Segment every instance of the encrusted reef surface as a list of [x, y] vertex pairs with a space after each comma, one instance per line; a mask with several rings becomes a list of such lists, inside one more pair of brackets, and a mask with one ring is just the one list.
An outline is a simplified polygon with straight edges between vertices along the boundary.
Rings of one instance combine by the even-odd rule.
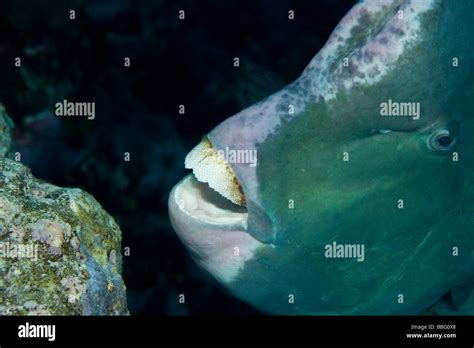
[[0, 112], [0, 198], [0, 315], [128, 315], [125, 287], [121, 274], [122, 260], [120, 251], [121, 241], [121, 230], [117, 224], [91, 195], [79, 189], [58, 187], [33, 177], [28, 167], [18, 162], [3, 157], [8, 151], [5, 121]]

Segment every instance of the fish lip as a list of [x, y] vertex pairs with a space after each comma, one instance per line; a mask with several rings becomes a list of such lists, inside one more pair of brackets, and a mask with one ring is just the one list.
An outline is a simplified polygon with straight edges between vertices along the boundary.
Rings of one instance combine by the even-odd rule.
[[[175, 185], [170, 194], [168, 205], [173, 224], [173, 220], [180, 219], [186, 220], [190, 223], [194, 223], [196, 227], [208, 230], [233, 231], [247, 232], [247, 225], [248, 213], [246, 209], [233, 204], [210, 187], [206, 183], [202, 183], [197, 180], [193, 174], [189, 174]], [[183, 229], [173, 225], [179, 234], [180, 233], [186, 233]]]
[[[243, 212], [239, 218], [238, 214], [233, 218], [231, 214], [222, 220], [218, 218], [213, 220], [205, 219], [192, 204], [201, 198], [195, 187], [190, 187], [186, 185], [199, 183], [191, 173], [181, 180], [171, 191], [168, 202], [170, 222], [178, 237], [184, 245], [192, 258], [200, 267], [208, 272], [219, 281], [224, 284], [229, 284], [235, 280], [243, 270], [246, 262], [254, 257], [256, 252], [266, 246], [247, 232], [246, 222], [248, 213]], [[188, 192], [188, 196], [190, 207], [183, 207], [180, 201], [182, 194]], [[208, 186], [200, 182], [198, 186]], [[206, 192], [213, 191], [208, 187]], [[225, 214], [225, 209], [221, 211]]]

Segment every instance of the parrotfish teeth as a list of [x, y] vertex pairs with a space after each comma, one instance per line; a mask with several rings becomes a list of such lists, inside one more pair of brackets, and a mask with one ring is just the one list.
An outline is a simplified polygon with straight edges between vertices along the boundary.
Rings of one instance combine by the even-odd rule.
[[231, 167], [225, 160], [221, 154], [213, 148], [212, 144], [206, 135], [199, 144], [189, 152], [185, 159], [185, 169], [192, 169], [194, 174], [198, 181], [205, 183], [211, 188], [227, 199], [236, 204], [245, 207], [245, 197], [242, 188]]

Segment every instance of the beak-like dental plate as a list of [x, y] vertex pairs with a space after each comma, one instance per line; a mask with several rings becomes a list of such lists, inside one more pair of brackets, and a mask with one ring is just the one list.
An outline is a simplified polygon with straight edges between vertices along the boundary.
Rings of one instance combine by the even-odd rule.
[[189, 174], [179, 183], [175, 187], [171, 195], [174, 202], [170, 205], [177, 207], [180, 212], [185, 214], [182, 218], [171, 208], [171, 216], [176, 230], [184, 233], [191, 231], [205, 230], [209, 228], [220, 230], [239, 231], [246, 231], [248, 214], [245, 204], [245, 198], [241, 187], [231, 167], [224, 159], [221, 153], [215, 150], [208, 138], [204, 137], [202, 141], [188, 154], [185, 160], [185, 168], [193, 170], [193, 174]]
[[246, 206], [245, 197], [242, 188], [235, 175], [231, 167], [225, 160], [222, 154], [214, 149], [209, 139], [206, 135], [201, 142], [192, 150], [188, 154], [185, 159], [185, 168], [192, 169], [194, 174], [198, 181], [208, 184], [210, 188], [237, 205], [244, 207]]

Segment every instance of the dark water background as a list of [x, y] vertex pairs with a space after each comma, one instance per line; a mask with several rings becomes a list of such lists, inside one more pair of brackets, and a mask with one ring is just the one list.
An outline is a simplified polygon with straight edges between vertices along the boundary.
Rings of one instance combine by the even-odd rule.
[[[61, 186], [78, 187], [90, 192], [117, 221], [123, 231], [123, 247], [129, 247], [132, 255], [124, 257], [124, 277], [127, 288], [130, 313], [138, 315], [189, 314], [259, 314], [255, 310], [230, 296], [194, 264], [172, 230], [167, 215], [167, 197], [172, 186], [187, 174], [183, 167], [184, 156], [206, 133], [227, 117], [277, 91], [298, 77], [306, 65], [322, 46], [338, 22], [356, 1], [352, 0], [278, 0], [199, 0], [189, 1], [69, 0], [28, 1], [24, 0], [2, 0], [0, 7], [0, 100], [15, 123], [16, 149], [35, 176]], [[81, 118], [59, 118], [54, 115], [54, 104], [64, 100], [96, 102], [96, 119], [91, 121]], [[14, 57], [22, 57], [22, 68], [14, 67]], [[123, 67], [124, 57], [131, 57], [131, 68]], [[186, 304], [178, 304], [179, 293], [186, 294]], [[233, 57], [240, 57], [240, 68], [233, 67]], [[288, 20], [288, 10], [295, 10], [295, 20]], [[76, 10], [76, 20], [69, 20], [70, 9]], [[185, 10], [185, 21], [178, 20], [179, 10]], [[185, 104], [185, 115], [178, 114], [179, 104]], [[124, 162], [124, 152], [130, 152], [131, 162]]]

